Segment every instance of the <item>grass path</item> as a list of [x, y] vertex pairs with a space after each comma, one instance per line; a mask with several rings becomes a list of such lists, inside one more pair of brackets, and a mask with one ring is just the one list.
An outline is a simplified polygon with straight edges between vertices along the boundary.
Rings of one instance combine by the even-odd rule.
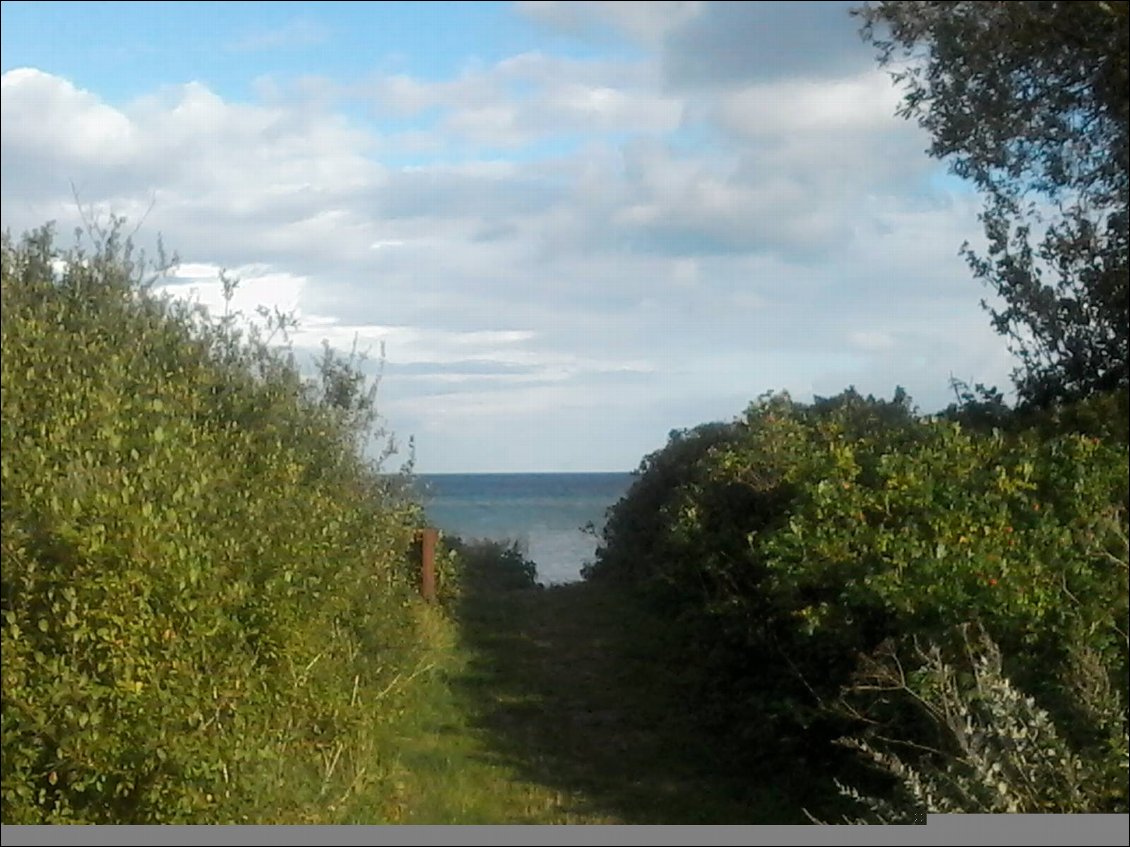
[[696, 735], [693, 717], [680, 710], [665, 669], [655, 664], [656, 647], [662, 648], [663, 628], [626, 599], [602, 587], [583, 583], [543, 589], [511, 589], [482, 583], [469, 586], [457, 611], [458, 630], [451, 633], [435, 695], [412, 722], [412, 733], [400, 740], [402, 821], [424, 823], [632, 823], [665, 824], [744, 823], [801, 823], [805, 818], [796, 797], [802, 793], [779, 778], [725, 777], [712, 761], [710, 745]]

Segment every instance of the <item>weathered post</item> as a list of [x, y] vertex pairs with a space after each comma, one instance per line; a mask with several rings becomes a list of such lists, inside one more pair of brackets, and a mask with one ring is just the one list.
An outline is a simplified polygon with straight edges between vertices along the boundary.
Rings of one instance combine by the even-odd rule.
[[418, 533], [421, 540], [421, 594], [426, 601], [434, 601], [436, 592], [435, 553], [438, 540], [438, 530], [434, 528], [424, 528]]

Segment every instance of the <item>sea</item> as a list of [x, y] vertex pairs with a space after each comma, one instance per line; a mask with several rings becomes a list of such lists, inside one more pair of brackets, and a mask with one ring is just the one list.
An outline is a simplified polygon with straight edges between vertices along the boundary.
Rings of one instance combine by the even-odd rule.
[[515, 473], [511, 474], [419, 474], [414, 478], [417, 490], [432, 525], [466, 540], [485, 539], [516, 542], [527, 557], [537, 564], [538, 580], [547, 586], [580, 580], [582, 566], [593, 559], [599, 538], [584, 528], [590, 523], [598, 534], [604, 525], [607, 510], [626, 493], [633, 479], [630, 473]]

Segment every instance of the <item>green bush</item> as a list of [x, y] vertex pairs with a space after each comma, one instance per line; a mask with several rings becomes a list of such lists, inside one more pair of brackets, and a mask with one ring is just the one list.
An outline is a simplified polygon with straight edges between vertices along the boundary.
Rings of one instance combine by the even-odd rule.
[[2, 295], [2, 689], [2, 817], [5, 823], [336, 820], [361, 792], [380, 790], [379, 750], [374, 727], [394, 717], [400, 695], [395, 684], [417, 660], [409, 547], [420, 512], [358, 450], [374, 420], [372, 397], [352, 361], [325, 354], [317, 381], [304, 380], [290, 357], [273, 351], [259, 332], [240, 333], [231, 315], [217, 322], [195, 307], [155, 297], [145, 283], [146, 265], [120, 237], [117, 225], [97, 235], [93, 250], [57, 251], [50, 228], [3, 242]]
[[896, 778], [900, 790], [891, 798], [868, 796], [841, 784], [840, 791], [869, 809], [877, 823], [922, 822], [926, 814], [953, 814], [1126, 812], [1127, 756], [1127, 728], [1123, 698], [1097, 666], [1088, 662], [1088, 653], [1078, 654], [1080, 686], [1079, 697], [1096, 713], [1105, 716], [1106, 743], [1079, 756], [1064, 739], [1047, 712], [1019, 690], [1004, 674], [1000, 649], [983, 631], [971, 636], [964, 627], [965, 652], [955, 660], [948, 660], [937, 646], [918, 651], [918, 681], [909, 680], [901, 663], [892, 655], [877, 657], [856, 683], [907, 696], [939, 731], [939, 749], [907, 763], [895, 743], [846, 739], [844, 743], [861, 751], [872, 763]]
[[1130, 443], [1130, 393], [1125, 387], [1095, 393], [1072, 403], [1054, 402], [1042, 407], [1028, 405], [1010, 409], [999, 391], [979, 384], [971, 387], [957, 379], [951, 382], [959, 400], [940, 413], [938, 417], [959, 423], [967, 429], [990, 432], [994, 429], [1016, 433], [1024, 432], [1044, 438], [1053, 438], [1067, 434], [1085, 435], [1125, 445]]
[[736, 437], [738, 430], [733, 424], [714, 423], [701, 425], [691, 430], [673, 430], [665, 447], [645, 457], [636, 472], [636, 478], [619, 505], [609, 510], [603, 535], [606, 543], [601, 545], [595, 560], [582, 568], [582, 576], [592, 579], [609, 579], [625, 582], [647, 581], [652, 575], [653, 553], [659, 554], [671, 501], [686, 486], [692, 484], [701, 462], [711, 449]]
[[484, 539], [467, 541], [456, 537], [446, 539], [446, 544], [457, 564], [452, 568], [459, 576], [465, 589], [472, 592], [487, 592], [532, 589], [542, 587], [537, 581], [537, 564], [528, 558], [517, 541], [503, 541]]
[[[980, 622], [1011, 658], [1010, 673], [1082, 741], [1095, 734], [1093, 723], [1075, 701], [1069, 681], [1070, 650], [1085, 645], [1118, 686], [1127, 679], [1127, 449], [1076, 434], [1041, 440], [1036, 434], [971, 434], [952, 422], [917, 417], [904, 394], [887, 403], [850, 392], [805, 407], [780, 394], [763, 397], [721, 439], [682, 463], [677, 478], [652, 492], [647, 480], [651, 468], [665, 466], [663, 455], [651, 459], [630, 493], [612, 511], [595, 574], [621, 570], [643, 546], [629, 578], [668, 613], [682, 635], [686, 676], [692, 679], [699, 714], [752, 753], [767, 745], [819, 751], [850, 726], [836, 715], [861, 657], [889, 639], [905, 645], [917, 638], [946, 644], [959, 624]], [[905, 737], [915, 738], [914, 717], [876, 697], [848, 704], [868, 721], [893, 722]], [[648, 526], [646, 545], [624, 527]], [[683, 442], [672, 442], [674, 456], [687, 456]], [[637, 500], [636, 491], [650, 491], [646, 501]]]

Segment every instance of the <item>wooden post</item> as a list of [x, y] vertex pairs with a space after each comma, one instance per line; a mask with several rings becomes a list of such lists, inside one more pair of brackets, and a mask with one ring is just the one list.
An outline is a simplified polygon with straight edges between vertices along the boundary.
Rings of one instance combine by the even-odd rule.
[[435, 557], [435, 552], [438, 539], [438, 530], [434, 528], [423, 528], [419, 533], [421, 540], [421, 593], [424, 599], [430, 602], [435, 600], [436, 590]]

